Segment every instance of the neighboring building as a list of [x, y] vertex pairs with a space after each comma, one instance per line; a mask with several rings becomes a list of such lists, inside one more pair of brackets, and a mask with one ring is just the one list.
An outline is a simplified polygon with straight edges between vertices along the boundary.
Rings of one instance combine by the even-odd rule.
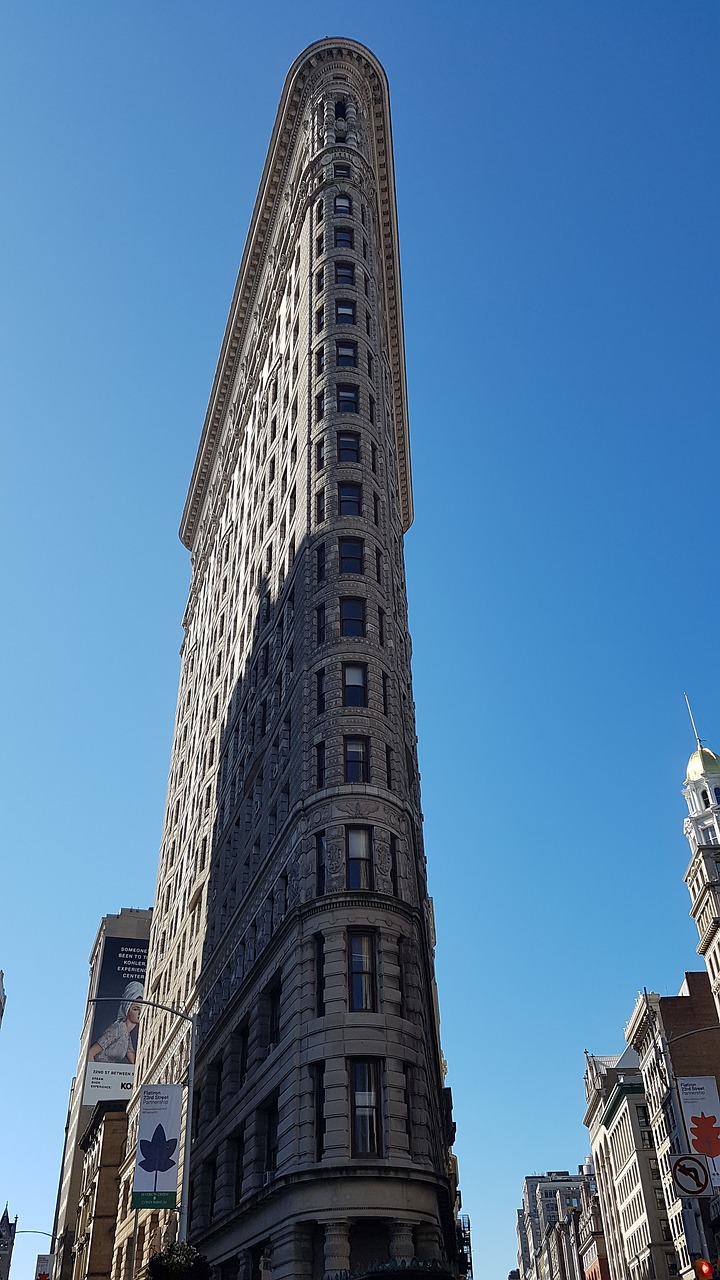
[[[139, 947], [146, 950], [150, 927], [151, 910], [123, 909], [117, 915], [103, 916], [90, 955], [90, 978], [80, 1043], [77, 1074], [72, 1082], [66, 1124], [61, 1170], [53, 1231], [55, 1246], [53, 1261], [53, 1280], [71, 1280], [73, 1274], [75, 1234], [83, 1172], [84, 1154], [78, 1142], [89, 1125], [96, 1104], [84, 1102], [86, 1069], [91, 1043], [91, 1034], [96, 1030], [97, 1021], [110, 1025], [116, 1017], [119, 997], [115, 993], [110, 1000], [95, 1003], [95, 997], [101, 996], [105, 990], [115, 992], [122, 979], [108, 980], [108, 970], [118, 968], [113, 962], [120, 946]], [[106, 950], [106, 940], [111, 940]]]
[[526, 1177], [523, 1184], [523, 1205], [517, 1215], [518, 1257], [520, 1280], [582, 1280], [579, 1227], [583, 1198], [583, 1189], [590, 1194], [596, 1189], [590, 1161], [585, 1163], [575, 1176], [564, 1170]]
[[[388, 87], [382, 67], [368, 50], [351, 40], [325, 38], [299, 56], [286, 79], [230, 312], [181, 527], [193, 563], [150, 955], [150, 998], [199, 1014], [189, 1239], [208, 1254], [218, 1276], [305, 1280], [419, 1260], [420, 1268], [453, 1277], [467, 1264], [457, 1198], [450, 1092], [445, 1086], [433, 961], [435, 939], [423, 844], [403, 552], [412, 506], [399, 258]], [[151, 1011], [145, 1020], [137, 1070], [141, 1081], [183, 1080], [188, 1062], [188, 1028], [169, 1013]], [[133, 1255], [130, 1192], [138, 1103], [132, 1100], [112, 1277], [128, 1277]], [[142, 1213], [136, 1270], [146, 1263], [150, 1239], [174, 1237], [175, 1216]]]
[[127, 1101], [112, 1101], [95, 1105], [89, 1125], [78, 1141], [82, 1155], [82, 1171], [78, 1215], [75, 1234], [73, 1280], [107, 1280], [111, 1269], [118, 1204], [118, 1171], [124, 1155], [127, 1130]]
[[[607, 1271], [611, 1280], [667, 1280], [678, 1275], [678, 1266], [670, 1235], [659, 1164], [638, 1057], [629, 1046], [621, 1056], [587, 1055], [585, 1081], [587, 1108], [583, 1122], [589, 1130], [603, 1229]], [[595, 1275], [586, 1270], [587, 1280], [595, 1280]], [[605, 1269], [601, 1265], [595, 1270], [601, 1274]]]
[[685, 819], [684, 830], [691, 847], [691, 859], [684, 878], [691, 896], [692, 904], [690, 913], [697, 925], [699, 936], [697, 951], [704, 959], [709, 976], [716, 1005], [720, 1013], [720, 759], [710, 750], [702, 746], [698, 738], [697, 746], [688, 763], [683, 791], [691, 815]]
[[667, 1210], [660, 1223], [668, 1244], [673, 1243], [679, 1273], [686, 1280], [694, 1276], [693, 1259], [717, 1257], [718, 1249], [711, 1222], [711, 1205], [709, 1199], [679, 1195], [672, 1178], [672, 1156], [692, 1153], [691, 1140], [684, 1120], [680, 1092], [684, 1080], [717, 1079], [720, 1041], [718, 1018], [708, 974], [687, 972], [678, 997], [662, 997], [652, 992], [639, 995], [625, 1031], [625, 1038], [638, 1055], [646, 1101], [646, 1110], [659, 1165], [663, 1197]]
[[588, 1181], [581, 1185], [581, 1209], [578, 1225], [578, 1249], [582, 1273], [586, 1280], [610, 1280], [607, 1250], [598, 1189]]
[[0, 1280], [9, 1280], [10, 1271], [14, 1241], [17, 1227], [17, 1216], [11, 1223], [7, 1203], [0, 1219]]

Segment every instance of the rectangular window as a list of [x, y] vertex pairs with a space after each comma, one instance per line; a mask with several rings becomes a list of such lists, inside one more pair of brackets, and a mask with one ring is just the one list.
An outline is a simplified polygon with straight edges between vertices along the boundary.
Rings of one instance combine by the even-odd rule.
[[316, 273], [316, 277], [315, 282], [317, 292], [321, 292], [323, 288], [324, 284], [324, 268], [321, 267]]
[[322, 255], [324, 251], [324, 236], [321, 232], [316, 239], [316, 253], [318, 257]]
[[355, 267], [353, 263], [348, 261], [337, 261], [335, 264], [335, 284], [341, 286], [355, 286]]
[[654, 1148], [653, 1136], [651, 1131], [648, 1129], [641, 1129], [640, 1134], [641, 1144], [641, 1148], [646, 1150]]
[[375, 400], [371, 395], [369, 398], [369, 420], [372, 425], [375, 421]]
[[343, 663], [343, 705], [349, 706], [367, 707], [367, 666], [363, 664], [355, 664]]
[[336, 364], [340, 367], [357, 367], [357, 343], [348, 341], [336, 341]]
[[357, 483], [343, 482], [338, 484], [338, 516], [353, 516], [358, 517], [362, 515], [362, 486]]
[[364, 540], [359, 538], [340, 538], [338, 542], [339, 554], [339, 573], [345, 573], [364, 574]]
[[315, 983], [315, 1017], [323, 1017], [325, 1013], [324, 990], [325, 985], [324, 970], [324, 939], [322, 933], [316, 933], [314, 937], [314, 961]]
[[341, 163], [339, 162], [334, 164], [334, 176], [340, 178], [351, 178], [351, 169], [349, 163]]
[[322, 221], [324, 211], [323, 202], [322, 200], [319, 200], [316, 205], [315, 211], [316, 219], [316, 224]]
[[334, 214], [344, 216], [351, 216], [352, 212], [352, 202], [351, 198], [348, 194], [342, 193], [336, 196], [334, 202]]
[[324, 542], [316, 548], [316, 580], [319, 584], [325, 580], [326, 572], [326, 548]]
[[317, 440], [315, 450], [316, 470], [323, 470], [325, 463], [325, 453], [324, 440]]
[[349, 991], [349, 1011], [354, 1012], [372, 1012], [376, 1011], [375, 936], [370, 932], [350, 932], [348, 936], [348, 969]]
[[371, 336], [371, 320], [369, 311], [366, 311], [365, 319], [366, 323], [366, 332], [368, 336]]
[[340, 299], [335, 302], [336, 324], [341, 325], [355, 325], [355, 302], [345, 299]]
[[359, 827], [347, 827], [346, 832], [347, 866], [347, 888], [364, 890], [372, 887], [371, 861], [372, 851], [371, 828]]
[[326, 891], [326, 835], [324, 831], [316, 833], [315, 838], [316, 866], [316, 892], [317, 896], [323, 896]]
[[384, 647], [385, 641], [385, 612], [380, 607], [378, 610], [378, 628], [379, 644]]
[[369, 740], [365, 737], [344, 737], [344, 770], [345, 782], [349, 784], [363, 784], [369, 782]]
[[268, 1045], [273, 1046], [280, 1042], [281, 1011], [281, 1003], [282, 989], [279, 977], [273, 984], [267, 993], [268, 1003]]
[[322, 391], [317, 394], [315, 400], [316, 418], [319, 422], [324, 416], [325, 408], [325, 398], [324, 391]]
[[384, 671], [382, 674], [382, 693], [383, 713], [386, 717], [389, 713], [389, 677]]
[[339, 463], [360, 463], [360, 437], [358, 433], [354, 432], [337, 432], [337, 455]]
[[325, 490], [323, 489], [317, 491], [315, 496], [316, 504], [316, 521], [318, 524], [324, 522], [325, 518]]
[[325, 1118], [324, 1111], [325, 1097], [324, 1082], [325, 1066], [324, 1062], [316, 1062], [311, 1065], [313, 1097], [313, 1106], [315, 1126], [315, 1158], [317, 1162], [321, 1161], [324, 1153], [325, 1135]]
[[315, 356], [315, 363], [316, 373], [319, 375], [324, 372], [325, 356], [324, 346], [320, 346], [316, 351]]
[[242, 1195], [244, 1167], [244, 1129], [239, 1129], [235, 1134], [232, 1141], [233, 1155], [233, 1199], [234, 1205], [239, 1205]]
[[316, 713], [319, 715], [324, 713], [326, 709], [326, 673], [324, 668], [316, 671]]
[[374, 369], [374, 363], [372, 354], [368, 349], [367, 354], [367, 365], [368, 375], [372, 380]]
[[366, 623], [365, 600], [360, 598], [340, 598], [340, 634], [344, 637], [364, 637], [366, 633]]
[[639, 1124], [642, 1126], [648, 1127], [650, 1123], [649, 1119], [648, 1108], [644, 1105], [638, 1105], [636, 1109]]
[[316, 328], [316, 332], [322, 331], [324, 324], [324, 307], [317, 308], [315, 319]]
[[321, 604], [316, 609], [316, 640], [318, 644], [324, 644], [326, 636], [326, 614], [325, 605]]
[[344, 226], [334, 227], [334, 244], [335, 248], [344, 249], [354, 249], [354, 233], [351, 227]]
[[373, 496], [373, 521], [376, 526], [380, 526], [380, 503], [379, 496], [376, 492]]
[[318, 742], [315, 746], [316, 783], [317, 789], [322, 789], [325, 785], [326, 770], [325, 767], [325, 742]]
[[352, 1156], [381, 1155], [379, 1080], [378, 1062], [374, 1060], [354, 1060], [350, 1063], [352, 1133]]
[[388, 790], [392, 790], [393, 777], [392, 762], [392, 750], [390, 745], [386, 745], [385, 751], [386, 753], [386, 784]]
[[214, 1159], [204, 1164], [205, 1175], [208, 1188], [209, 1219], [212, 1220], [215, 1214], [216, 1210], [217, 1174], [217, 1163]]
[[264, 1169], [266, 1173], [274, 1172], [277, 1168], [278, 1142], [278, 1109], [277, 1100], [263, 1109], [262, 1124], [264, 1135]]

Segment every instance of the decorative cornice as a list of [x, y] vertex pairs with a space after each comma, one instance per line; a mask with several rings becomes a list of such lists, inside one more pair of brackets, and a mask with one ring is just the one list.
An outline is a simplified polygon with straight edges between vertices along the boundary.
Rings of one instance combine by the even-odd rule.
[[286, 77], [233, 296], [179, 533], [187, 548], [193, 550], [242, 353], [248, 342], [260, 277], [277, 219], [283, 210], [277, 196], [289, 184], [289, 168], [305, 105], [320, 68], [339, 62], [363, 71], [369, 91], [372, 130], [371, 138], [377, 187], [381, 266], [385, 286], [402, 526], [406, 532], [412, 522], [413, 512], [399, 253], [388, 81], [381, 64], [367, 48], [352, 40], [329, 37], [310, 46], [294, 62]]

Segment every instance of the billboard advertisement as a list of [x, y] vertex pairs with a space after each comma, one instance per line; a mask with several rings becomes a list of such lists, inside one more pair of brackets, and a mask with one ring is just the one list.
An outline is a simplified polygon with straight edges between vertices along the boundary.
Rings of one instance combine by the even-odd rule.
[[688, 1139], [690, 1152], [706, 1158], [712, 1187], [720, 1187], [720, 1100], [715, 1076], [678, 1077], [677, 1082], [681, 1106]]
[[96, 1001], [92, 1006], [90, 1040], [82, 1105], [93, 1105], [97, 1102], [129, 1098], [132, 1094], [139, 1021], [141, 1016], [148, 946], [148, 940], [107, 936], [104, 941], [98, 982], [95, 993]]
[[136, 1164], [133, 1184], [132, 1209], [177, 1208], [177, 1182], [182, 1103], [182, 1086], [177, 1084], [167, 1085], [143, 1085], [141, 1089]]

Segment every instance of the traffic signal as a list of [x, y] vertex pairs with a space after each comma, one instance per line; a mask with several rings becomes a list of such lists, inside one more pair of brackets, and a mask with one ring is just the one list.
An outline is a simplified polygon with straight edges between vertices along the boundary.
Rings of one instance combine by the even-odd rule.
[[693, 1261], [694, 1272], [697, 1280], [713, 1280], [714, 1272], [714, 1266], [706, 1259], [700, 1258]]

